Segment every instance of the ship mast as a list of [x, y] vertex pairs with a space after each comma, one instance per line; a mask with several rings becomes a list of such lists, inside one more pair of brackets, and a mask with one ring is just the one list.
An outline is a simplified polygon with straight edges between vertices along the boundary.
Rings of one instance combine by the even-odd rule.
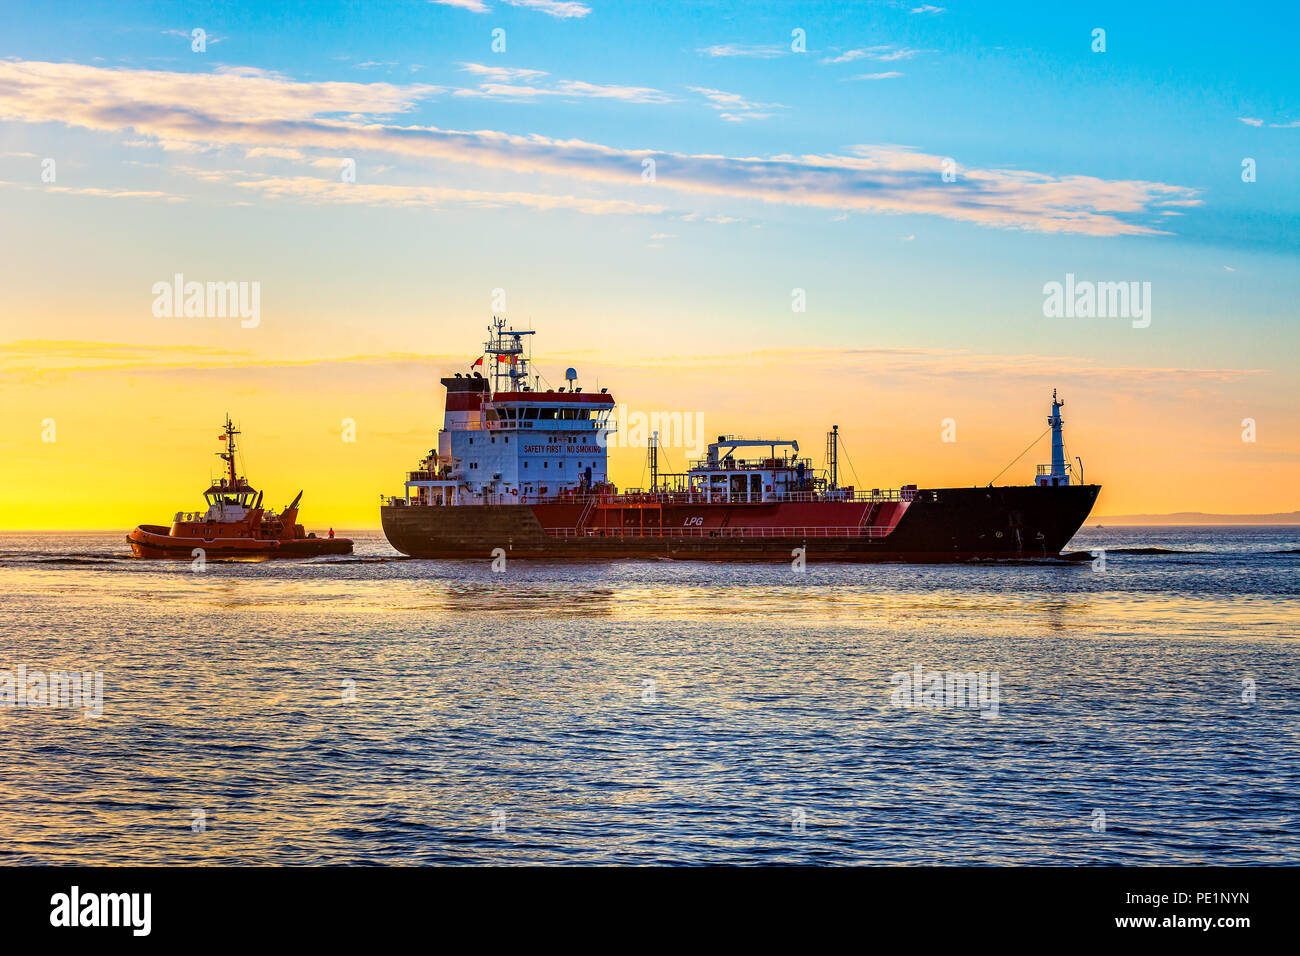
[[827, 435], [826, 457], [829, 474], [829, 490], [836, 490], [838, 486], [838, 424], [832, 426], [832, 430]]
[[648, 445], [648, 463], [651, 474], [651, 481], [650, 490], [653, 494], [658, 491], [658, 452], [659, 448], [658, 433], [656, 429], [651, 436]]
[[528, 391], [528, 360], [522, 342], [522, 336], [535, 334], [533, 330], [517, 331], [512, 328], [507, 329], [504, 318], [494, 316], [489, 329], [489, 339], [485, 346], [485, 354], [491, 357], [492, 365], [490, 375], [493, 391]]

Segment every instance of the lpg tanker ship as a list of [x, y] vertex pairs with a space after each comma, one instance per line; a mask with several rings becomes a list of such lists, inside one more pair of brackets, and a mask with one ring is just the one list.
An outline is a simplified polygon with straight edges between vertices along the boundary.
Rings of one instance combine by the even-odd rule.
[[1051, 464], [1039, 465], [1033, 484], [955, 488], [860, 489], [840, 484], [838, 426], [828, 434], [826, 468], [818, 471], [793, 440], [721, 436], [683, 473], [660, 473], [654, 438], [649, 449], [650, 487], [620, 492], [607, 478], [607, 443], [616, 430], [614, 398], [604, 389], [584, 393], [570, 368], [565, 387], [543, 390], [531, 376], [523, 339], [535, 333], [510, 329], [495, 318], [483, 354], [469, 371], [440, 379], [447, 399], [437, 445], [406, 478], [403, 494], [382, 501], [383, 532], [394, 548], [413, 557], [443, 559], [489, 558], [500, 548], [508, 557], [539, 559], [661, 558], [728, 561], [789, 561], [800, 550], [807, 561], [878, 562], [940, 562], [1057, 557], [1089, 515], [1101, 486], [1078, 483], [1064, 450], [1060, 402], [1054, 391], [1048, 423], [1052, 438]]

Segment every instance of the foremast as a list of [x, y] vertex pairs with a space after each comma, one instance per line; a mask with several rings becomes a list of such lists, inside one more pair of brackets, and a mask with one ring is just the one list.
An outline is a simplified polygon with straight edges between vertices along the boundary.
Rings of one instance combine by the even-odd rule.
[[1063, 421], [1060, 414], [1060, 408], [1064, 406], [1064, 401], [1058, 399], [1056, 389], [1054, 389], [1050, 415], [1047, 420], [1052, 436], [1051, 465], [1039, 465], [1037, 470], [1036, 484], [1040, 486], [1066, 486], [1070, 484], [1069, 468], [1065, 456], [1063, 436]]

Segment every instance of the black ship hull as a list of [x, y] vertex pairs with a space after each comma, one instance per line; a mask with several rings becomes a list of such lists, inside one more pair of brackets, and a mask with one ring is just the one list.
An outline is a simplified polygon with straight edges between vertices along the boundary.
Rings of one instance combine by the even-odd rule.
[[746, 525], [746, 511], [760, 506], [721, 504], [683, 506], [680, 512], [721, 509], [729, 511], [727, 527], [696, 529], [681, 526], [671, 506], [665, 506], [654, 529], [612, 530], [584, 527], [580, 519], [568, 527], [557, 527], [547, 505], [381, 506], [382, 530], [393, 548], [412, 557], [438, 559], [488, 559], [502, 553], [509, 558], [551, 560], [588, 560], [639, 558], [721, 561], [791, 561], [800, 548], [806, 561], [947, 563], [956, 561], [1056, 558], [1085, 521], [1100, 491], [1099, 485], [930, 489], [919, 490], [892, 528], [832, 529], [804, 528], [791, 532], [771, 525]]

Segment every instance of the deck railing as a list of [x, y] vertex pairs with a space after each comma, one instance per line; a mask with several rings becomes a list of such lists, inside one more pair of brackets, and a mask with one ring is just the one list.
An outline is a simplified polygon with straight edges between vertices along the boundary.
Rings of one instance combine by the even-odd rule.
[[615, 537], [748, 538], [866, 537], [871, 538], [883, 538], [891, 532], [892, 528], [847, 526], [841, 527], [819, 526], [799, 527], [649, 528], [632, 527], [621, 528], [545, 528], [545, 533], [553, 537], [580, 537], [584, 538]]
[[[755, 493], [739, 492], [729, 497], [714, 496], [712, 503], [704, 492], [633, 492], [609, 495], [531, 495], [515, 497], [496, 493], [493, 504], [568, 504], [604, 506], [632, 506], [652, 504], [667, 505], [700, 505], [707, 504], [752, 505], [786, 503], [809, 503], [844, 502], [863, 503], [910, 502], [919, 494], [915, 488], [897, 489], [850, 490], [838, 489], [827, 493], [803, 492], [775, 495], [769, 494], [765, 502]], [[381, 494], [381, 500], [391, 506], [407, 504], [403, 496], [386, 496]], [[423, 503], [412, 499], [411, 506], [445, 506], [440, 502]], [[457, 505], [469, 506], [473, 503], [460, 500]]]

